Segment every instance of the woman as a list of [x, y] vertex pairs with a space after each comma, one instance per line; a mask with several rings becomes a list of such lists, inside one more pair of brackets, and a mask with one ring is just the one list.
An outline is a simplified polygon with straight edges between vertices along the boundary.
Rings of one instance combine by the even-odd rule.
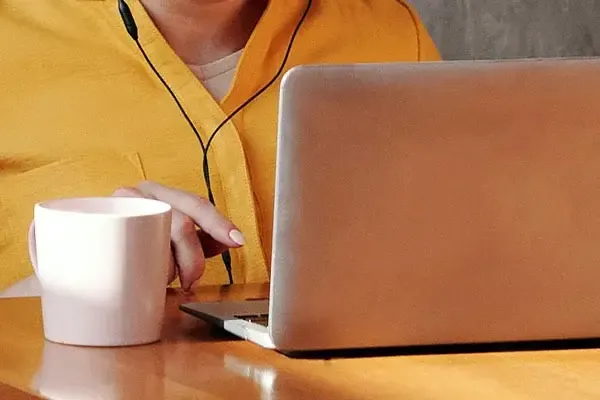
[[[278, 89], [281, 74], [298, 64], [365, 62], [426, 61], [440, 59], [436, 47], [411, 7], [401, 0], [130, 0], [126, 1], [40, 0], [33, 2], [6, 0], [0, 10], [0, 36], [3, 50], [0, 59], [0, 133], [0, 243], [0, 290], [32, 274], [27, 252], [27, 234], [34, 202], [57, 196], [113, 195], [154, 197], [169, 202], [176, 210], [172, 227], [173, 259], [171, 277], [187, 288], [197, 281], [205, 284], [224, 283], [229, 280], [223, 265], [229, 259], [213, 256], [223, 253], [230, 256], [234, 283], [268, 281], [272, 225]], [[196, 131], [205, 145], [221, 124], [207, 152], [210, 181], [216, 208], [210, 203], [204, 179], [203, 152]], [[271, 85], [233, 116], [228, 124], [221, 123], [275, 77]]]

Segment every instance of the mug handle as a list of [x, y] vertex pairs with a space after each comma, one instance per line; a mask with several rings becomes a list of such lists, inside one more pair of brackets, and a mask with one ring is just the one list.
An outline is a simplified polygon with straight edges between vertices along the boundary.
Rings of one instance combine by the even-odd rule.
[[30, 261], [33, 267], [35, 274], [39, 277], [37, 265], [36, 239], [35, 238], [35, 223], [36, 222], [32, 221], [29, 228], [28, 235], [28, 244]]

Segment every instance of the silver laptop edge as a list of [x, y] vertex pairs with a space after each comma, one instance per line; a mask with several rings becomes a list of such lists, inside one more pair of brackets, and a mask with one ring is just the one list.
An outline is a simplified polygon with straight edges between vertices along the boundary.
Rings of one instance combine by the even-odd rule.
[[[295, 67], [283, 77], [280, 89], [270, 301], [183, 304], [182, 309], [201, 318], [216, 321], [228, 332], [264, 347], [286, 351], [327, 350], [358, 348], [587, 338], [600, 336], [600, 293], [594, 283], [600, 281], [600, 257], [592, 243], [600, 243], [600, 229], [593, 224], [600, 219], [600, 175], [600, 158], [589, 152], [600, 142], [600, 113], [593, 112], [600, 101], [600, 59], [588, 58], [309, 66]], [[262, 314], [268, 309], [267, 327], [236, 316]]]

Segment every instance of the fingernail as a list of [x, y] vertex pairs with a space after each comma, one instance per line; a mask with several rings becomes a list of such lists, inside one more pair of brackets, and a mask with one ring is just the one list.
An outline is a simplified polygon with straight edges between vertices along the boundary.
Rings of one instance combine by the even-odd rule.
[[245, 244], [245, 239], [243, 235], [240, 231], [236, 230], [232, 230], [231, 232], [230, 230], [229, 236], [231, 239], [232, 240], [239, 245], [242, 246]]

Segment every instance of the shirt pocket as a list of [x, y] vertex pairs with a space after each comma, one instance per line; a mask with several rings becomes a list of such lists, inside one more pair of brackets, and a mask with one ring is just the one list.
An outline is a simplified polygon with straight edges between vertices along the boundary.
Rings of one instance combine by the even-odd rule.
[[2, 176], [0, 180], [0, 290], [31, 274], [32, 270], [29, 260], [27, 242], [27, 232], [33, 216], [33, 207], [38, 202], [49, 199], [67, 197], [106, 196], [111, 195], [114, 190], [122, 186], [133, 186], [145, 178], [144, 170], [138, 153], [122, 153], [107, 151], [99, 151], [61, 159], [35, 169]]

